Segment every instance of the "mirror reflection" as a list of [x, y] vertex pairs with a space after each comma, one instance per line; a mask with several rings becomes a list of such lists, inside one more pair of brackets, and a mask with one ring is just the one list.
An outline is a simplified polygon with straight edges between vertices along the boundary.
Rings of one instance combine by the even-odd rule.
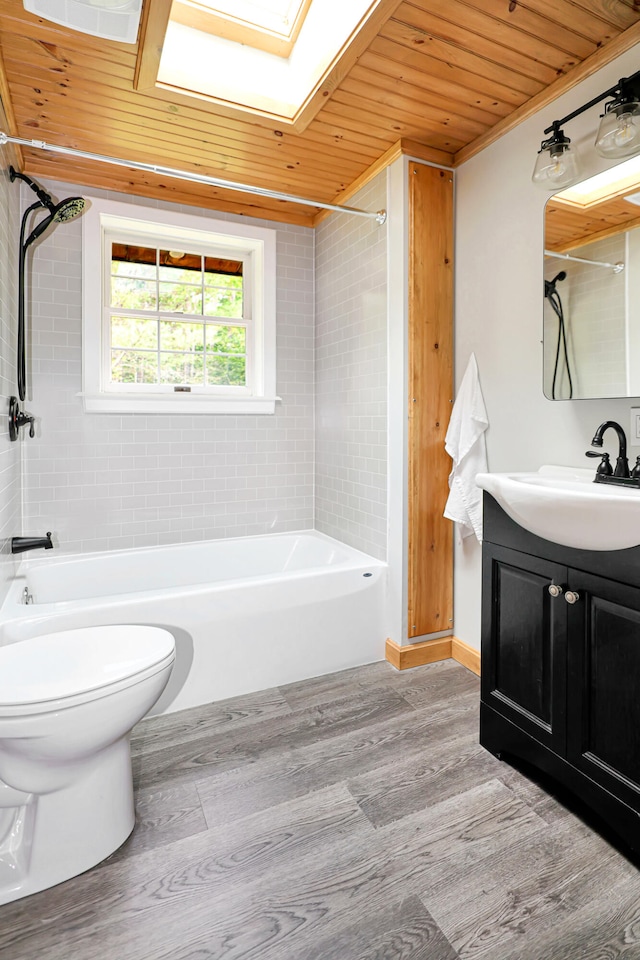
[[543, 364], [545, 397], [557, 400], [640, 396], [640, 158], [636, 157], [602, 174], [575, 185], [550, 198], [545, 209], [544, 303]]

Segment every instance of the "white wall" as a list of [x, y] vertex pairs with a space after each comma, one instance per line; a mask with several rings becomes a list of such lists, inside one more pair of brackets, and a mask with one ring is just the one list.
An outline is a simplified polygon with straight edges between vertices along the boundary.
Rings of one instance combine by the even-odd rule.
[[[554, 402], [545, 399], [542, 389], [543, 243], [544, 205], [549, 194], [532, 185], [530, 177], [544, 128], [638, 69], [638, 46], [458, 168], [456, 178], [456, 383], [460, 382], [470, 351], [476, 354], [490, 422], [487, 439], [490, 471], [532, 470], [544, 463], [583, 465], [590, 463], [583, 457], [596, 427], [605, 419], [618, 420], [627, 431], [630, 407], [639, 401], [621, 400]], [[480, 647], [481, 549], [473, 537], [455, 550], [455, 635], [469, 644]], [[566, 133], [584, 154], [586, 176], [610, 166], [591, 150], [600, 110], [593, 108], [567, 125]]]

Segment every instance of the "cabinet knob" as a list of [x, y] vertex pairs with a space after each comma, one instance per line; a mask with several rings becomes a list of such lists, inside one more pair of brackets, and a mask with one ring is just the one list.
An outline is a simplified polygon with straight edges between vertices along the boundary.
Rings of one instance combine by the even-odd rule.
[[555, 598], [559, 597], [563, 592], [562, 586], [553, 583], [548, 586], [548, 591], [551, 596]]
[[567, 591], [565, 595], [565, 599], [568, 604], [574, 604], [578, 602], [580, 598], [578, 593], [573, 591]]

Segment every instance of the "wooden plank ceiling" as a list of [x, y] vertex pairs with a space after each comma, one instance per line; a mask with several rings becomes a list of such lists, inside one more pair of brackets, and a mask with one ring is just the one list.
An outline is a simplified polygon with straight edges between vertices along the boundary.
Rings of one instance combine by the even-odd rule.
[[[52, 24], [24, 11], [22, 0], [0, 0], [0, 47], [5, 73], [0, 89], [13, 135], [74, 147], [80, 150], [197, 172], [329, 202], [346, 198], [382, 158], [402, 149], [450, 166], [467, 157], [528, 114], [638, 41], [640, 37], [640, 2], [636, 0], [402, 0], [305, 130], [298, 134], [258, 117], [226, 116], [200, 99], [172, 101], [134, 88], [137, 46], [101, 40]], [[89, 161], [83, 161], [24, 148], [24, 171], [33, 175], [309, 225], [318, 211], [300, 205], [262, 199]]]

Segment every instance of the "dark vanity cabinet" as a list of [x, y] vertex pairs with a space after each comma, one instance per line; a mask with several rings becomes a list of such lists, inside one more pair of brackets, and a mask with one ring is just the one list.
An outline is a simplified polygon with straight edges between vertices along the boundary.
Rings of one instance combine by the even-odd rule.
[[496, 755], [519, 757], [547, 772], [581, 797], [635, 849], [640, 852], [640, 547], [622, 551], [602, 552], [571, 549], [536, 537], [512, 521], [486, 492], [484, 510], [481, 715], [481, 744]]

